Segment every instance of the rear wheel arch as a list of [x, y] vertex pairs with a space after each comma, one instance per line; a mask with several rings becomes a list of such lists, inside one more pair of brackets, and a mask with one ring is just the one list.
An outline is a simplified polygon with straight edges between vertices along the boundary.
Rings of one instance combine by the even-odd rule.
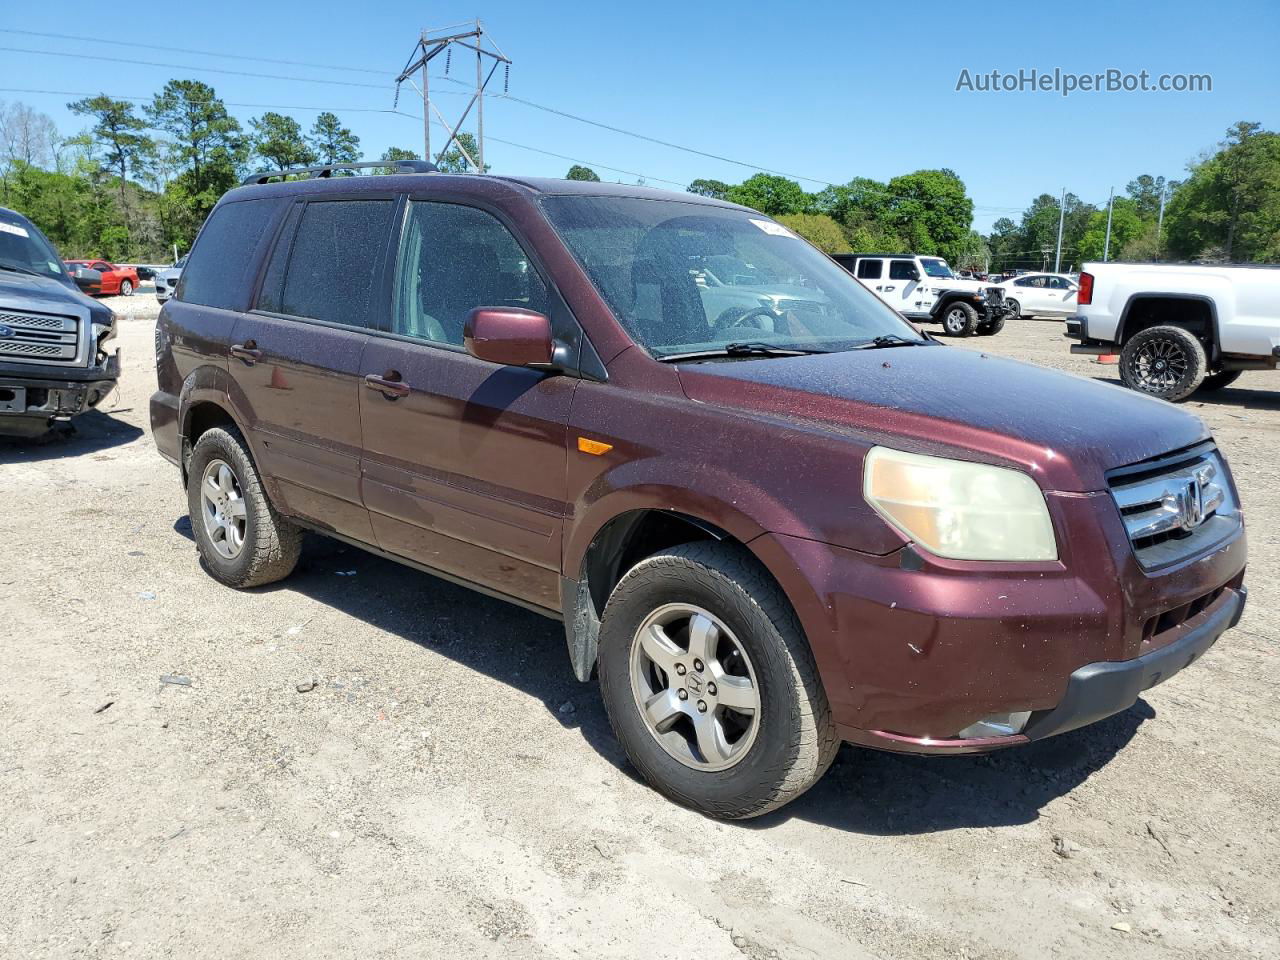
[[1158, 293], [1140, 293], [1132, 296], [1122, 310], [1115, 342], [1117, 347], [1123, 347], [1136, 333], [1158, 326], [1175, 326], [1188, 330], [1201, 342], [1212, 366], [1220, 355], [1217, 336], [1218, 322], [1216, 304], [1211, 297], [1198, 294]]
[[187, 467], [193, 450], [201, 435], [215, 427], [230, 427], [240, 430], [239, 424], [226, 408], [214, 400], [208, 399], [194, 399], [184, 404], [180, 422], [180, 433], [182, 445], [182, 468], [184, 485], [187, 479]]

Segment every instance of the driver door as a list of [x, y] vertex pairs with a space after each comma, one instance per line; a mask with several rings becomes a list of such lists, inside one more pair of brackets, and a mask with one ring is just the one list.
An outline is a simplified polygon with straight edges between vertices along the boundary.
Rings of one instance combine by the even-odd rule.
[[913, 259], [893, 259], [889, 261], [888, 277], [884, 282], [885, 299], [901, 313], [907, 316], [920, 316], [929, 314], [934, 299], [929, 293], [929, 289]]

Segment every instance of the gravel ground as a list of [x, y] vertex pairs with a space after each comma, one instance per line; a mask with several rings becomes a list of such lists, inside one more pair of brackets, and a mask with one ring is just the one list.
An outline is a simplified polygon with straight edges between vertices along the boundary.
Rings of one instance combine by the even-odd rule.
[[[1280, 957], [1277, 823], [1280, 812], [1276, 504], [1280, 375], [1250, 374], [1210, 403], [1188, 405], [1212, 425], [1234, 468], [1251, 521], [1251, 604], [1243, 623], [1190, 670], [1154, 690], [1124, 715], [1039, 745], [983, 758], [912, 759], [844, 748], [828, 776], [801, 800], [762, 820], [729, 826], [671, 806], [637, 780], [611, 736], [594, 688], [573, 682], [558, 624], [320, 538], [309, 540], [299, 572], [279, 586], [235, 594], [199, 570], [176, 472], [156, 455], [147, 427], [155, 299], [117, 300], [126, 370], [119, 394], [79, 421], [76, 436], [46, 444], [0, 440], [0, 624], [0, 904], [0, 957], [696, 957], [702, 960], [841, 957]], [[962, 344], [1106, 379], [1116, 370], [1068, 355], [1059, 323], [1018, 320], [997, 337]]]

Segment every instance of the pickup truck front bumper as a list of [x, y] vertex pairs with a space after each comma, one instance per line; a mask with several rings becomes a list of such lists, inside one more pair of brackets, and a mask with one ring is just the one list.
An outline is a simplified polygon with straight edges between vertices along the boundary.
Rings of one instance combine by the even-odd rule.
[[20, 369], [15, 365], [0, 366], [0, 435], [21, 436], [38, 436], [47, 431], [54, 421], [68, 419], [95, 407], [114, 389], [119, 378], [120, 360], [118, 351], [99, 366], [77, 370], [73, 369], [50, 370], [51, 376], [34, 376], [30, 367]]

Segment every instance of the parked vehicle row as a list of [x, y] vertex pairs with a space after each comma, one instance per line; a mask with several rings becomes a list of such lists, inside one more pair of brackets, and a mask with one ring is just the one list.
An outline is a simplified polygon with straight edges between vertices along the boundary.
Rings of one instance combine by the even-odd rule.
[[841, 740], [899, 752], [949, 754], [992, 750], [1056, 735], [1118, 712], [1195, 660], [1239, 619], [1246, 599], [1244, 521], [1228, 467], [1201, 420], [1165, 403], [1044, 369], [948, 346], [918, 332], [899, 312], [945, 321], [945, 303], [964, 303], [966, 332], [1004, 320], [990, 291], [961, 285], [936, 258], [865, 254], [853, 258], [853, 276], [772, 219], [725, 202], [617, 184], [425, 173], [270, 182], [267, 174], [224, 196], [206, 222], [157, 326], [152, 426], [157, 450], [181, 472], [201, 561], [229, 587], [253, 587], [289, 576], [305, 530], [314, 530], [563, 620], [570, 663], [581, 681], [596, 676], [612, 726], [634, 766], [667, 797], [718, 817], [754, 817], [797, 797], [824, 773]]
[[1200, 390], [1213, 391], [1230, 385], [1246, 370], [1274, 370], [1280, 360], [1280, 266], [1086, 263], [1080, 279], [1077, 314], [1067, 322], [1066, 336], [1074, 341], [1072, 354], [1119, 354], [1119, 373], [1126, 387], [1167, 400], [1182, 401]]
[[1057, 317], [1074, 315], [1079, 284], [1068, 275], [1047, 273], [1028, 273], [1000, 282], [997, 286], [1004, 294], [1008, 318], [1042, 316]]
[[137, 268], [131, 267], [117, 266], [103, 260], [69, 260], [65, 262], [70, 267], [84, 267], [98, 272], [102, 278], [99, 293], [108, 296], [132, 296], [140, 283]]

